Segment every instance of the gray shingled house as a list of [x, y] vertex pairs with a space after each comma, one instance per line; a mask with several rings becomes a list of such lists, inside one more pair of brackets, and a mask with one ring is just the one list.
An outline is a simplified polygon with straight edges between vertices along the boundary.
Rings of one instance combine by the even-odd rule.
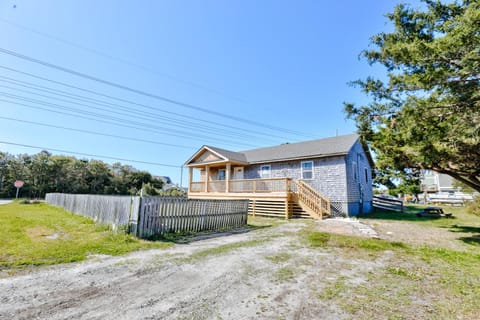
[[372, 210], [372, 174], [373, 162], [368, 149], [361, 143], [357, 134], [350, 134], [322, 139], [236, 152], [204, 145], [185, 164], [189, 169], [189, 186], [188, 197], [199, 199], [231, 199], [246, 198], [250, 199], [250, 213], [256, 215], [295, 217], [300, 216], [310, 216], [318, 219], [327, 216], [352, 216]]

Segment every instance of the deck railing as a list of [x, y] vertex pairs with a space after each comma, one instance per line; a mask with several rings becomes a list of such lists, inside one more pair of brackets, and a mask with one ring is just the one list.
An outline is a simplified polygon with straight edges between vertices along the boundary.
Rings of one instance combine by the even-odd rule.
[[319, 218], [321, 219], [325, 216], [331, 216], [330, 200], [322, 195], [308, 184], [303, 181], [294, 181], [294, 185], [295, 193], [297, 194], [299, 202], [304, 205], [309, 209], [308, 211], [312, 212], [315, 216], [315, 218]]
[[[208, 182], [207, 192], [222, 193], [259, 193], [290, 192], [291, 178], [270, 178], [268, 179], [252, 179], [232, 180], [228, 181], [228, 191], [227, 188], [227, 181], [223, 180], [214, 180]], [[196, 193], [205, 193], [205, 182], [191, 182], [189, 191]]]

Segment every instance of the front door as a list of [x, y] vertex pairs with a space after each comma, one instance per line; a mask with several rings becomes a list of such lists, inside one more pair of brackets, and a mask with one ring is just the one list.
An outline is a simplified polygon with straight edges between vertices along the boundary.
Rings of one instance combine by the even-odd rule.
[[231, 191], [234, 192], [242, 192], [243, 190], [243, 181], [239, 181], [235, 182], [234, 180], [243, 180], [244, 178], [244, 168], [242, 167], [234, 167], [233, 170], [233, 176], [230, 186], [231, 184]]
[[234, 167], [233, 178], [233, 180], [240, 180], [244, 179], [244, 167]]

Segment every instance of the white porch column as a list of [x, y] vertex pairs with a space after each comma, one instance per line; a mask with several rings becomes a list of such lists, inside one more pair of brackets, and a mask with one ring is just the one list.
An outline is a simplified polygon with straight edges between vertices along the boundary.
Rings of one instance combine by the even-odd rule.
[[226, 165], [226, 188], [225, 192], [228, 193], [230, 188], [229, 185], [230, 187], [231, 171], [231, 165], [232, 164], [228, 163]]
[[189, 177], [188, 190], [191, 192], [193, 177], [193, 168], [191, 167], [189, 167]]
[[209, 166], [205, 166], [205, 179], [204, 192], [208, 193], [208, 185], [210, 177], [209, 172]]

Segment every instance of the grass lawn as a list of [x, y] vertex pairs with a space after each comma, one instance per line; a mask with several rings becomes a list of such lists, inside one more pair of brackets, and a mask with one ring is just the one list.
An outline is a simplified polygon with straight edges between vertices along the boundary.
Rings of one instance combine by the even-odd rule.
[[60, 208], [54, 207], [44, 203], [30, 204], [22, 204], [18, 201], [5, 205], [0, 205], [0, 269], [16, 269], [31, 265], [46, 265], [84, 260], [90, 254], [118, 255], [139, 249], [164, 248], [170, 245], [163, 242], [151, 242], [139, 240], [134, 237], [121, 232], [115, 233], [109, 227], [96, 224], [91, 220], [68, 212]]
[[331, 250], [344, 259], [358, 261], [371, 261], [376, 267], [366, 273], [364, 280], [360, 284], [347, 277], [339, 277], [328, 283], [319, 294], [319, 299], [331, 301], [357, 319], [377, 319], [379, 314], [384, 319], [477, 319], [480, 311], [478, 304], [480, 300], [480, 217], [468, 214], [464, 207], [443, 207], [445, 212], [452, 212], [456, 218], [451, 219], [445, 218], [433, 219], [416, 217], [415, 213], [419, 210], [420, 206], [408, 206], [405, 213], [377, 212], [362, 217], [361, 221], [372, 225], [383, 232], [392, 230], [392, 241], [354, 237], [322, 232], [308, 232], [305, 236], [309, 244], [313, 247]]

